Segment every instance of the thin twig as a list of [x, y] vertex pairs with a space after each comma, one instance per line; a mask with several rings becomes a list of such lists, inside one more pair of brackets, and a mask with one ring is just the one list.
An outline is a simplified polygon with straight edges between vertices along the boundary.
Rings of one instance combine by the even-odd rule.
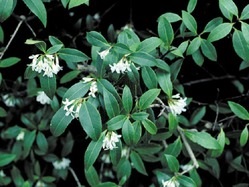
[[74, 178], [76, 182], [78, 187], [84, 187], [83, 184], [82, 186], [76, 174], [72, 168], [70, 167], [68, 168]]

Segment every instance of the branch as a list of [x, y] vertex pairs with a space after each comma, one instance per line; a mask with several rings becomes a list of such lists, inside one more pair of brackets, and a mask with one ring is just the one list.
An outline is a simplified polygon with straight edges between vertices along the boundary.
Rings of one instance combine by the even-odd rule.
[[84, 187], [83, 184], [82, 186], [77, 176], [74, 171], [74, 170], [70, 167], [68, 168], [74, 178], [76, 182], [78, 187]]

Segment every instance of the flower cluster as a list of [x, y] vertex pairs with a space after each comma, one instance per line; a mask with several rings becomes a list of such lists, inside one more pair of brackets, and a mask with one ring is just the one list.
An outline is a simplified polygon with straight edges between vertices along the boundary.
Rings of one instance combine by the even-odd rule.
[[51, 99], [48, 97], [44, 91], [38, 91], [37, 94], [36, 101], [39, 102], [44, 105], [45, 104], [50, 104], [51, 103]]
[[129, 60], [128, 61], [125, 55], [118, 63], [114, 63], [113, 65], [109, 65], [111, 69], [112, 74], [114, 72], [115, 72], [119, 74], [122, 73], [124, 73], [128, 71], [132, 72], [131, 71], [130, 64], [131, 64]]
[[64, 101], [61, 102], [65, 105], [63, 109], [67, 112], [66, 113], [65, 115], [67, 116], [71, 115], [73, 118], [77, 118], [79, 117], [79, 113], [82, 103], [82, 99], [74, 99], [70, 101], [67, 97]]
[[177, 115], [181, 114], [181, 113], [186, 111], [185, 107], [186, 107], [187, 104], [186, 103], [187, 98], [183, 98], [179, 96], [181, 95], [179, 93], [175, 95], [174, 95], [169, 99], [168, 100], [169, 110], [173, 115]]
[[94, 78], [86, 77], [85, 77], [81, 80], [83, 80], [83, 83], [91, 82], [90, 91], [88, 95], [94, 97], [94, 98], [97, 96], [95, 95], [98, 90], [97, 86], [97, 82], [92, 80], [94, 80]]
[[39, 73], [43, 72], [43, 76], [53, 77], [53, 74], [57, 74], [62, 68], [59, 64], [59, 59], [57, 55], [55, 54], [46, 54], [42, 55], [40, 54], [36, 54], [38, 55], [33, 55], [28, 58], [32, 59], [32, 63], [27, 66], [31, 66], [32, 70], [37, 72]]
[[104, 150], [110, 150], [108, 149], [113, 150], [115, 148], [117, 148], [116, 145], [117, 142], [119, 142], [119, 138], [121, 138], [121, 135], [119, 135], [112, 131], [111, 131], [107, 132], [107, 133], [103, 141], [103, 145], [102, 146]]
[[60, 170], [60, 169], [64, 169], [68, 168], [71, 162], [70, 160], [66, 158], [62, 158], [62, 160], [58, 161], [58, 160], [53, 162], [52, 165], [53, 163], [54, 168]]
[[177, 181], [175, 177], [172, 177], [170, 180], [166, 181], [162, 180], [162, 183], [163, 187], [179, 187], [180, 185], [178, 181]]

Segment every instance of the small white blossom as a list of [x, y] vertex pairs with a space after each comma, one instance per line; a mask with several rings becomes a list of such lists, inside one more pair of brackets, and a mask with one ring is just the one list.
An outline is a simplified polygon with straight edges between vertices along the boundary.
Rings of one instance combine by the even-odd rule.
[[84, 77], [83, 79], [82, 77], [83, 83], [87, 83], [92, 81], [94, 78], [88, 77]]
[[118, 63], [114, 63], [113, 65], [109, 65], [111, 69], [112, 74], [113, 72], [117, 72], [118, 74], [128, 72], [126, 71], [130, 71], [131, 73], [130, 62], [125, 58], [127, 57], [123, 57]]
[[173, 115], [177, 115], [181, 114], [181, 113], [186, 111], [185, 107], [186, 107], [187, 104], [186, 103], [187, 98], [184, 98], [180, 97], [180, 96], [179, 92], [178, 94], [172, 96], [172, 98], [168, 99], [169, 110]]
[[40, 181], [38, 181], [35, 186], [36, 187], [47, 187], [47, 186], [44, 182]]
[[59, 59], [57, 55], [56, 54], [50, 55], [52, 54], [48, 54], [42, 55], [38, 54], [36, 55], [32, 55], [28, 58], [31, 59], [32, 59], [32, 63], [27, 66], [31, 66], [31, 69], [39, 73], [43, 72], [43, 76], [53, 77], [53, 74], [57, 74], [62, 68], [59, 64]]
[[76, 100], [76, 99], [70, 101], [70, 99], [69, 101], [67, 97], [64, 101], [61, 102], [65, 105], [63, 109], [67, 112], [66, 113], [65, 115], [67, 116], [71, 115], [74, 118], [78, 118], [79, 116], [79, 111], [82, 105], [81, 100], [81, 99]]
[[59, 161], [55, 161], [51, 164], [53, 164], [54, 168], [60, 170], [60, 169], [64, 169], [68, 168], [71, 162], [70, 160], [66, 158], [61, 158], [63, 159]]
[[99, 55], [102, 60], [104, 60], [107, 55], [108, 55], [111, 48], [110, 46], [109, 48], [102, 51], [103, 52], [98, 52]]
[[51, 99], [48, 97], [44, 91], [38, 91], [37, 94], [36, 101], [39, 102], [44, 105], [45, 104], [50, 104], [51, 103]]
[[111, 163], [110, 155], [108, 154], [103, 154], [101, 158], [101, 160], [104, 162], [102, 163], [109, 164]]
[[119, 142], [119, 138], [121, 138], [121, 135], [119, 135], [112, 131], [109, 132], [108, 131], [103, 141], [103, 145], [102, 146], [104, 150], [109, 150], [109, 149], [111, 150], [115, 148], [117, 148], [116, 145], [117, 142]]
[[189, 171], [195, 167], [191, 164], [187, 164], [185, 165], [181, 165], [180, 168], [184, 171]]
[[0, 170], [0, 177], [5, 177], [6, 176], [3, 170]]
[[163, 187], [179, 187], [180, 186], [179, 182], [175, 179], [175, 177], [171, 178], [170, 180], [166, 181], [162, 180], [162, 183]]
[[98, 90], [97, 86], [97, 82], [95, 81], [94, 80], [91, 84], [90, 89], [90, 91], [88, 95], [94, 97], [95, 99], [96, 95], [95, 94]]
[[24, 140], [25, 132], [24, 131], [20, 131], [16, 138], [17, 142], [18, 141]]
[[14, 107], [17, 101], [15, 97], [13, 95], [9, 94], [6, 94], [2, 96], [3, 102], [4, 102], [6, 106], [10, 107]]

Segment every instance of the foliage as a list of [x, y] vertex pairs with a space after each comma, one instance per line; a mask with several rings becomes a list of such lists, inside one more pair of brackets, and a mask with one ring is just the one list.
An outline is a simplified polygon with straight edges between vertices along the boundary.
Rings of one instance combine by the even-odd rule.
[[[59, 5], [66, 11], [72, 11], [80, 7], [90, 8], [88, 0], [63, 0], [59, 1], [31, 0], [0, 0], [0, 41], [3, 45], [0, 56], [0, 83], [1, 87], [0, 128], [1, 141], [0, 158], [0, 185], [21, 187], [56, 186], [72, 179], [79, 186], [129, 186], [133, 184], [134, 176], [138, 174], [150, 182], [142, 185], [152, 186], [170, 186], [169, 183], [179, 186], [193, 187], [206, 185], [205, 174], [209, 173], [212, 179], [216, 178], [220, 186], [227, 185], [222, 176], [235, 176], [232, 186], [248, 186], [248, 144], [248, 127], [249, 113], [247, 109], [248, 93], [244, 77], [227, 75], [221, 78], [216, 76], [206, 79], [200, 79], [187, 83], [182, 82], [181, 76], [183, 71], [188, 68], [185, 63], [191, 63], [202, 69], [207, 63], [221, 63], [220, 43], [229, 41], [236, 58], [232, 63], [239, 63], [238, 73], [249, 69], [249, 35], [248, 14], [249, 4], [243, 7], [233, 0], [220, 0], [217, 4], [219, 14], [213, 17], [205, 23], [201, 22], [195, 12], [200, 1], [189, 0], [186, 7], [179, 12], [165, 12], [157, 18], [156, 32], [144, 34], [136, 29], [132, 22], [119, 30], [115, 30], [112, 24], [109, 25], [106, 34], [98, 25], [100, 21], [90, 15], [86, 16], [86, 30], [81, 34], [85, 51], [73, 44], [75, 40], [69, 45], [62, 37], [49, 34], [41, 39], [34, 34], [39, 31], [32, 23], [33, 18], [39, 20], [41, 29], [46, 29], [51, 18], [47, 13]], [[241, 95], [228, 98], [217, 99], [212, 102], [199, 102], [185, 90], [194, 83], [202, 84], [207, 81], [223, 79], [229, 79]], [[23, 23], [34, 33], [33, 37], [25, 38], [25, 46], [30, 46], [29, 58], [17, 57], [7, 52]], [[14, 81], [4, 72], [9, 69], [13, 70], [18, 65], [25, 69]], [[8, 25], [11, 15], [19, 21], [12, 35], [5, 31], [4, 24]], [[84, 155], [80, 159], [80, 164], [72, 158], [80, 151], [73, 148], [78, 140], [84, 140], [84, 146], [80, 148]], [[21, 2], [30, 12], [19, 16], [17, 9]], [[85, 168], [76, 173], [77, 167], [83, 164]], [[80, 137], [75, 129], [81, 129]], [[222, 169], [222, 164], [226, 164], [226, 168]], [[77, 175], [85, 175], [78, 179]]]

